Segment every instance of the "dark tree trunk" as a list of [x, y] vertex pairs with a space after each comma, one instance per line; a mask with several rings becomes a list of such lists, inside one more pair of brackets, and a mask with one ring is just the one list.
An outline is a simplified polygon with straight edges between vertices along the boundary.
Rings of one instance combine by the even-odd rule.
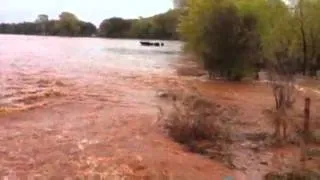
[[307, 49], [307, 44], [305, 36], [305, 32], [303, 26], [301, 26], [301, 30], [303, 45], [302, 43], [303, 47], [303, 75], [307, 75], [308, 64]]
[[299, 11], [300, 15], [300, 30], [302, 38], [303, 57], [303, 75], [307, 75], [308, 65], [307, 46], [306, 34], [305, 32], [303, 19], [304, 15], [302, 8], [303, 4], [302, 5], [303, 1], [301, 0], [300, 3]]

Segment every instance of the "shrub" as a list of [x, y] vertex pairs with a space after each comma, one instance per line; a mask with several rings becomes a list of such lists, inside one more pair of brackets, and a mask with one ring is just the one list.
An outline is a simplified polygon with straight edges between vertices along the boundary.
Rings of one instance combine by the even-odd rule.
[[173, 103], [173, 108], [172, 112], [167, 115], [165, 119], [165, 125], [169, 135], [171, 137], [178, 142], [187, 144], [193, 141], [209, 140], [210, 141], [218, 139], [216, 138], [224, 137], [224, 138], [228, 136], [228, 131], [225, 126], [230, 118], [231, 113], [221, 106], [217, 104], [207, 100], [199, 95], [195, 94], [183, 94], [182, 96], [178, 96]]
[[186, 15], [182, 16], [179, 31], [186, 42], [187, 49], [189, 49], [199, 56], [206, 70], [211, 74], [218, 74], [231, 80], [241, 80], [246, 75], [254, 71], [254, 61], [258, 61], [260, 49], [260, 37], [256, 29], [258, 20], [254, 14], [249, 12], [244, 13], [239, 11], [235, 4], [230, 1], [225, 0], [221, 1], [203, 1], [200, 2], [190, 1], [190, 3]]
[[210, 72], [219, 72], [222, 76], [232, 80], [241, 80], [245, 75], [253, 70], [253, 66], [254, 60], [256, 60], [258, 56], [259, 46], [259, 37], [255, 31], [256, 21], [255, 17], [249, 14], [242, 16], [238, 15], [237, 9], [231, 5], [230, 7], [226, 7], [213, 12], [208, 23], [204, 28], [203, 40], [207, 48], [201, 52], [205, 67]]

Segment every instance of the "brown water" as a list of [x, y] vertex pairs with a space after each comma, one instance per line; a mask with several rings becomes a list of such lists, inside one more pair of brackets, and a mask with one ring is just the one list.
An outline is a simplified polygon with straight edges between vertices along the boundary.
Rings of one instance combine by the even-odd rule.
[[[0, 35], [0, 110], [5, 111], [30, 108], [47, 104], [49, 99], [58, 97], [79, 98], [83, 96], [90, 96], [88, 90], [96, 88], [105, 88], [106, 85], [116, 87], [118, 96], [123, 88], [130, 89], [126, 83], [134, 78], [141, 77], [151, 77], [154, 75], [168, 75], [173, 74], [173, 67], [180, 55], [180, 49], [181, 43], [172, 41], [166, 42], [164, 47], [141, 47], [138, 40], [115, 40], [109, 39], [77, 38], [42, 37], [30, 36]], [[108, 94], [112, 96], [112, 92]], [[96, 96], [93, 92], [92, 96]]]
[[[158, 110], [156, 106], [160, 103], [156, 95], [157, 90], [186, 85], [184, 78], [176, 75], [176, 67], [184, 63], [180, 61], [182, 54], [180, 53], [181, 43], [173, 41], [165, 42], [165, 47], [140, 47], [138, 40], [118, 40], [91, 38], [68, 38], [4, 35], [0, 35], [0, 176], [16, 175], [20, 177], [33, 176], [56, 176], [52, 179], [61, 179], [65, 177], [99, 174], [110, 179], [122, 179], [122, 177], [134, 177], [138, 179], [220, 179], [233, 175], [239, 179], [262, 179], [264, 173], [284, 163], [271, 163], [270, 157], [278, 159], [279, 153], [267, 152], [256, 154], [247, 149], [242, 147], [243, 143], [239, 142], [239, 147], [235, 146], [236, 163], [240, 166], [248, 169], [244, 173], [229, 169], [221, 163], [189, 152], [166, 136], [156, 122]], [[260, 132], [272, 129], [261, 116], [261, 112], [267, 107], [272, 106], [273, 100], [269, 91], [263, 87], [245, 84], [223, 83], [211, 83], [190, 80], [186, 84], [197, 85], [202, 92], [215, 100], [221, 99], [222, 103], [239, 105], [243, 109], [242, 118], [243, 122], [233, 126], [246, 133], [256, 131]], [[260, 164], [261, 160], [269, 162], [269, 166], [264, 163]]]
[[91, 38], [70, 38], [0, 35], [0, 96], [0, 177], [6, 176], [10, 179], [33, 177], [52, 177], [52, 179], [61, 179], [67, 177], [100, 175], [108, 179], [123, 179], [123, 177], [132, 177], [129, 179], [162, 179], [166, 178], [177, 179], [220, 179], [232, 172], [221, 164], [191, 153], [186, 152], [183, 147], [175, 143], [164, 134], [156, 123], [158, 111], [156, 107], [158, 100], [155, 95], [158, 89], [170, 86], [177, 86], [180, 82], [175, 73], [175, 66], [179, 64], [181, 43], [172, 41], [166, 42], [164, 47], [140, 47], [138, 40], [118, 40]]

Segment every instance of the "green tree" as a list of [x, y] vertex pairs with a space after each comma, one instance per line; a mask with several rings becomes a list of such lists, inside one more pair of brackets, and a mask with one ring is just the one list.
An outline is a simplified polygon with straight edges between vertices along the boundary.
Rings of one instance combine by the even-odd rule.
[[268, 59], [271, 64], [277, 59], [277, 55], [281, 51], [287, 51], [289, 57], [288, 62], [292, 67], [296, 67], [295, 72], [301, 72], [304, 74], [310, 72], [314, 74], [316, 70], [320, 68], [319, 64], [320, 60], [320, 54], [319, 50], [320, 42], [320, 22], [316, 19], [320, 14], [320, 1], [314, 0], [303, 0], [291, 1], [291, 4], [286, 4], [280, 0], [256, 0], [248, 2], [244, 0], [238, 0], [238, 4], [241, 10], [254, 12], [259, 20], [259, 32], [262, 38], [264, 56]]
[[130, 31], [130, 37], [137, 38], [145, 39], [147, 38], [151, 38], [151, 29], [152, 25], [150, 21], [147, 19], [139, 18], [141, 19], [135, 20], [132, 23], [132, 25]]
[[55, 35], [59, 35], [59, 31], [58, 26], [59, 21], [57, 20], [49, 20], [46, 25], [47, 29], [47, 34], [55, 36]]
[[188, 8], [186, 14], [182, 16], [179, 28], [182, 37], [186, 42], [187, 49], [190, 50], [196, 54], [202, 62], [211, 75], [215, 72], [217, 72], [228, 79], [239, 80], [245, 75], [253, 70], [254, 61], [259, 59], [260, 41], [260, 37], [256, 29], [257, 27], [257, 19], [253, 14], [248, 12], [241, 14], [234, 2], [225, 0], [225, 1], [190, 0], [188, 3]]
[[99, 32], [100, 36], [107, 37], [117, 38], [122, 37], [128, 37], [130, 31], [131, 25], [131, 20], [126, 20], [121, 18], [115, 17], [113, 18], [104, 20], [100, 25], [99, 30]]
[[154, 38], [161, 39], [176, 39], [178, 38], [177, 31], [177, 25], [179, 21], [180, 10], [169, 10], [168, 12], [161, 14], [155, 16], [150, 18], [151, 27], [150, 32]]
[[59, 35], [68, 36], [75, 36], [79, 35], [80, 29], [79, 21], [77, 17], [73, 14], [68, 12], [62, 12], [59, 16], [59, 20], [57, 24], [57, 28], [59, 29]]
[[44, 23], [49, 21], [49, 16], [45, 14], [41, 14], [37, 16], [39, 17], [36, 19], [36, 23]]
[[49, 20], [49, 19], [48, 15], [42, 14], [40, 14], [36, 20], [37, 21], [35, 21], [38, 27], [39, 30], [40, 28], [41, 34], [45, 34], [43, 35], [47, 34], [47, 24]]
[[35, 21], [36, 22], [29, 22], [13, 24], [4, 23], [0, 24], [0, 33], [27, 34], [32, 34], [37, 35], [42, 34], [49, 35], [72, 36], [91, 36], [98, 33], [98, 35], [102, 37], [123, 38], [143, 38], [166, 39], [177, 39], [178, 35], [176, 29], [181, 10], [170, 10], [170, 11], [147, 18], [131, 19], [113, 18], [104, 20], [100, 25], [98, 31], [95, 25], [89, 22], [85, 22], [78, 19], [74, 14], [67, 12], [61, 13], [58, 20], [51, 19], [49, 20], [48, 16], [44, 14], [39, 15]]
[[316, 0], [299, 0], [292, 4], [294, 11], [294, 16], [296, 27], [295, 25], [296, 31], [296, 35], [299, 40], [302, 57], [301, 56], [302, 62], [303, 72], [306, 76], [309, 72], [314, 75], [316, 70], [320, 68], [320, 51], [318, 50], [320, 46], [320, 23], [317, 18], [320, 14], [320, 2]]
[[93, 24], [89, 22], [87, 22], [79, 21], [80, 26], [80, 30], [79, 34], [82, 36], [91, 36], [95, 34], [96, 34], [97, 30], [96, 26]]
[[180, 10], [169, 10], [168, 12], [160, 14], [150, 17], [146, 18], [142, 18], [130, 20], [119, 18], [113, 18], [104, 20], [100, 25], [99, 30], [99, 35], [103, 37], [122, 38], [130, 38], [153, 39], [178, 39], [178, 34], [176, 30], [178, 22], [179, 22]]
[[10, 23], [0, 23], [0, 33], [9, 34], [16, 34], [39, 35], [53, 35], [76, 36], [91, 36], [96, 33], [97, 29], [95, 25], [89, 22], [85, 22], [77, 19], [77, 17], [71, 13], [63, 12], [65, 13], [61, 13], [59, 20], [49, 20], [48, 16], [44, 14], [39, 15], [34, 22]]
[[186, 42], [186, 50], [189, 50], [193, 52], [198, 55], [200, 55], [201, 50], [205, 47], [204, 46], [202, 39], [203, 28], [205, 25], [207, 17], [211, 14], [209, 13], [218, 7], [216, 7], [217, 2], [215, 1], [197, 0], [188, 0], [188, 8], [186, 12], [181, 16], [181, 20], [179, 25], [178, 26], [178, 30], [182, 39]]

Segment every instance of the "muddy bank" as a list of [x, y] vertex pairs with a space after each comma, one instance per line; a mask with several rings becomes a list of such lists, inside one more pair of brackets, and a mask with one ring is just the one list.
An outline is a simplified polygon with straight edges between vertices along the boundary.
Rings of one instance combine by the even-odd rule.
[[[187, 83], [190, 91], [180, 91], [182, 89], [172, 88], [159, 96], [168, 104], [163, 107], [173, 104], [177, 106], [178, 96], [188, 96], [189, 92], [198, 92], [197, 96], [199, 100], [203, 99], [214, 103], [207, 106], [209, 112], [198, 111], [196, 106], [190, 109], [190, 103], [184, 103], [184, 100], [180, 100], [185, 108], [182, 110], [175, 110], [176, 114], [172, 115], [169, 110], [168, 116], [164, 118], [164, 124], [168, 123], [172, 127], [172, 122], [179, 123], [173, 130], [170, 126], [168, 135], [185, 146], [188, 151], [197, 153], [214, 160], [223, 163], [227, 167], [242, 172], [247, 179], [264, 179], [267, 175], [277, 174], [280, 176], [286, 173], [303, 171], [308, 170], [319, 175], [320, 165], [318, 162], [320, 161], [319, 155], [308, 153], [314, 151], [319, 152], [320, 148], [319, 144], [313, 142], [304, 146], [300, 143], [301, 137], [296, 133], [297, 124], [302, 130], [303, 124], [303, 100], [305, 96], [311, 96], [313, 100], [312, 130], [315, 134], [319, 129], [317, 119], [319, 115], [316, 109], [319, 108], [319, 102], [316, 94], [300, 94], [294, 110], [294, 117], [291, 117], [289, 126], [290, 132], [287, 141], [280, 143], [274, 138], [274, 126], [273, 119], [265, 112], [274, 106], [272, 94], [270, 89], [266, 85], [258, 83], [231, 83], [219, 81], [205, 82], [194, 81]], [[204, 131], [210, 130], [211, 134], [194, 139], [197, 127]], [[183, 127], [183, 134], [178, 135], [191, 141], [182, 141], [176, 138], [176, 133]], [[215, 113], [222, 107], [225, 109], [235, 109], [232, 111], [225, 110], [229, 116], [219, 113]], [[199, 121], [199, 117], [193, 115], [199, 113], [206, 126], [202, 128], [201, 123], [192, 124]], [[190, 129], [192, 133], [186, 134]], [[170, 131], [176, 132], [171, 135]], [[210, 123], [214, 126], [211, 129]], [[177, 117], [182, 118], [177, 121]], [[305, 161], [301, 161], [304, 157]]]
[[[289, 137], [284, 142], [278, 142], [274, 137], [274, 117], [267, 113], [274, 108], [274, 101], [271, 90], [266, 84], [260, 82], [232, 83], [218, 81], [209, 83], [198, 82], [198, 89], [202, 90], [204, 96], [210, 95], [211, 98], [223, 104], [237, 105], [240, 113], [231, 124], [232, 128], [232, 142], [229, 148], [232, 152], [232, 165], [246, 174], [247, 177], [266, 178], [266, 174], [275, 174], [285, 179], [296, 176], [296, 178], [317, 179], [320, 171], [319, 154], [313, 152], [320, 152], [319, 139], [319, 133], [320, 127], [318, 121], [320, 113], [316, 110], [320, 107], [319, 95], [315, 90], [305, 86], [304, 80], [301, 80], [299, 85], [303, 90], [297, 92], [296, 102], [290, 112], [287, 120], [288, 124]], [[310, 128], [312, 136], [308, 144], [303, 143], [301, 133], [303, 128], [304, 114], [304, 101], [307, 96], [312, 100]]]

